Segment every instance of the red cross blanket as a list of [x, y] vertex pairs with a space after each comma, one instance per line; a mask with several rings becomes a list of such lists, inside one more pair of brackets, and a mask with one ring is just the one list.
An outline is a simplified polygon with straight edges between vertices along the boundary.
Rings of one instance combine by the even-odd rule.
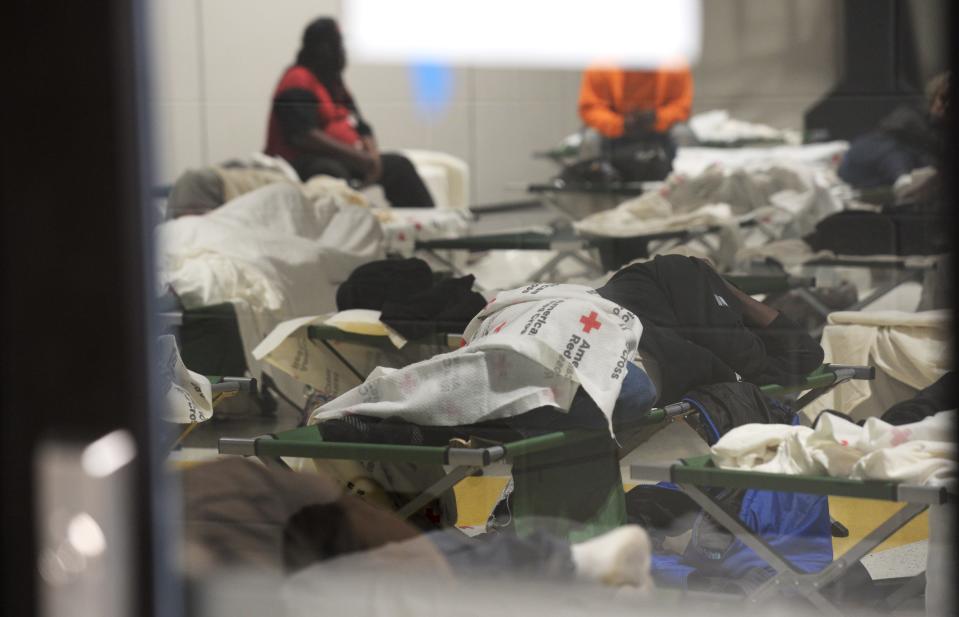
[[471, 322], [464, 333], [464, 347], [397, 370], [377, 368], [364, 383], [314, 411], [313, 423], [353, 413], [374, 416], [398, 416], [417, 424], [451, 426], [518, 415], [544, 405], [566, 410], [580, 384], [609, 419], [626, 373], [626, 364], [634, 357], [643, 328], [634, 314], [598, 295], [592, 288], [579, 285], [538, 283], [499, 293]]

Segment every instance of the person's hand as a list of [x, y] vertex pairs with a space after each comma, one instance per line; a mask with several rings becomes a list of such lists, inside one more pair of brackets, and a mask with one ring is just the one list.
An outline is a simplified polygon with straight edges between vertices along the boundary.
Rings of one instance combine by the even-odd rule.
[[379, 151], [374, 140], [370, 137], [365, 137], [360, 141], [361, 148], [367, 159], [367, 163], [364, 169], [364, 184], [368, 185], [373, 184], [379, 181], [382, 175], [382, 162]]
[[378, 182], [382, 175], [382, 161], [378, 152], [367, 152], [370, 159], [370, 163], [364, 178], [364, 182], [367, 184], [374, 184]]
[[656, 121], [656, 114], [655, 110], [638, 110], [628, 114], [625, 118], [625, 133], [641, 133], [651, 131]]

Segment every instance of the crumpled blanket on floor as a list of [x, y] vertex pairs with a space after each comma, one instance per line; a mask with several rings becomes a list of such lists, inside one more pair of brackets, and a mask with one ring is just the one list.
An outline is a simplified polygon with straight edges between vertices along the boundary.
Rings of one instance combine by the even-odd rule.
[[346, 203], [334, 193], [322, 193], [314, 199], [307, 198], [299, 188], [291, 184], [271, 184], [246, 194], [203, 216], [186, 216], [161, 224], [157, 229], [160, 270], [158, 278], [162, 288], [171, 287], [187, 308], [232, 302], [236, 309], [248, 365], [255, 374], [267, 367], [255, 361], [251, 354], [254, 347], [280, 322], [294, 317], [324, 313], [335, 309], [335, 289], [357, 266], [383, 257], [383, 231], [369, 209]]
[[816, 428], [775, 424], [749, 424], [735, 428], [721, 438], [711, 449], [713, 463], [723, 468], [800, 475], [824, 475], [847, 478], [899, 481], [914, 484], [939, 486], [955, 482], [956, 476], [955, 410], [942, 412], [916, 423], [894, 426], [874, 417], [867, 419], [863, 427], [831, 414], [822, 414]]
[[580, 384], [610, 421], [626, 372], [626, 364], [634, 357], [643, 328], [634, 314], [599, 296], [595, 290], [579, 285], [532, 284], [523, 288], [501, 292], [477, 315], [464, 332], [465, 347], [397, 370], [377, 368], [361, 386], [318, 408], [311, 416], [312, 424], [351, 414], [400, 418], [422, 425], [453, 426], [518, 415], [545, 405], [567, 410]]

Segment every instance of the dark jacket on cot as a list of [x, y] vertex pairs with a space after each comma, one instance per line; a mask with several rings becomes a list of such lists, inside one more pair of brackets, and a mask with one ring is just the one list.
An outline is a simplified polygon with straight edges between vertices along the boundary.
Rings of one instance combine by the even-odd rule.
[[959, 383], [956, 372], [950, 370], [938, 380], [926, 388], [918, 392], [915, 397], [895, 404], [888, 409], [882, 414], [881, 419], [889, 424], [900, 425], [918, 422], [941, 411], [956, 409], [959, 405]]
[[737, 381], [737, 373], [743, 380], [757, 385], [794, 383], [819, 366], [824, 358], [822, 348], [796, 324], [781, 314], [766, 328], [750, 328], [744, 325], [741, 305], [718, 274], [701, 260], [677, 255], [667, 255], [625, 268], [614, 275], [607, 284], [597, 290], [599, 294], [636, 314], [644, 326], [639, 348], [650, 355], [660, 364], [661, 380], [659, 402], [673, 402], [692, 389], [706, 384]]
[[755, 384], [743, 382], [725, 382], [702, 386], [687, 392], [682, 399], [694, 405], [698, 412], [687, 416], [687, 423], [710, 445], [714, 445], [721, 437], [734, 428], [747, 424], [791, 424], [795, 416], [792, 412], [770, 402]]
[[338, 289], [336, 298], [338, 310], [361, 308], [381, 311], [380, 320], [410, 340], [420, 339], [435, 333], [461, 332], [477, 313], [485, 307], [486, 301], [482, 295], [471, 290], [475, 279], [472, 275], [435, 281], [432, 270], [426, 262], [416, 257], [401, 260], [391, 259], [372, 262], [358, 267]]
[[892, 185], [899, 176], [925, 166], [938, 166], [941, 159], [943, 146], [942, 127], [937, 125], [927, 112], [913, 107], [903, 106], [896, 109], [881, 121], [876, 130], [860, 137], [852, 142], [838, 169], [839, 177], [857, 189]]

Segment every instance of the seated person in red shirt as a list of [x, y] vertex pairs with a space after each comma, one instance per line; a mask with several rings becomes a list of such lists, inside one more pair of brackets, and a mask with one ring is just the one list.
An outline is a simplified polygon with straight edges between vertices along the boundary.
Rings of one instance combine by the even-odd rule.
[[265, 154], [286, 158], [304, 181], [319, 173], [345, 179], [355, 186], [382, 185], [386, 197], [394, 207], [434, 207], [432, 197], [410, 161], [400, 154], [380, 153], [370, 125], [364, 121], [341, 76], [347, 62], [341, 34], [335, 20], [324, 17], [313, 21], [304, 31], [302, 45], [294, 65], [286, 70], [275, 90], [269, 122]]

